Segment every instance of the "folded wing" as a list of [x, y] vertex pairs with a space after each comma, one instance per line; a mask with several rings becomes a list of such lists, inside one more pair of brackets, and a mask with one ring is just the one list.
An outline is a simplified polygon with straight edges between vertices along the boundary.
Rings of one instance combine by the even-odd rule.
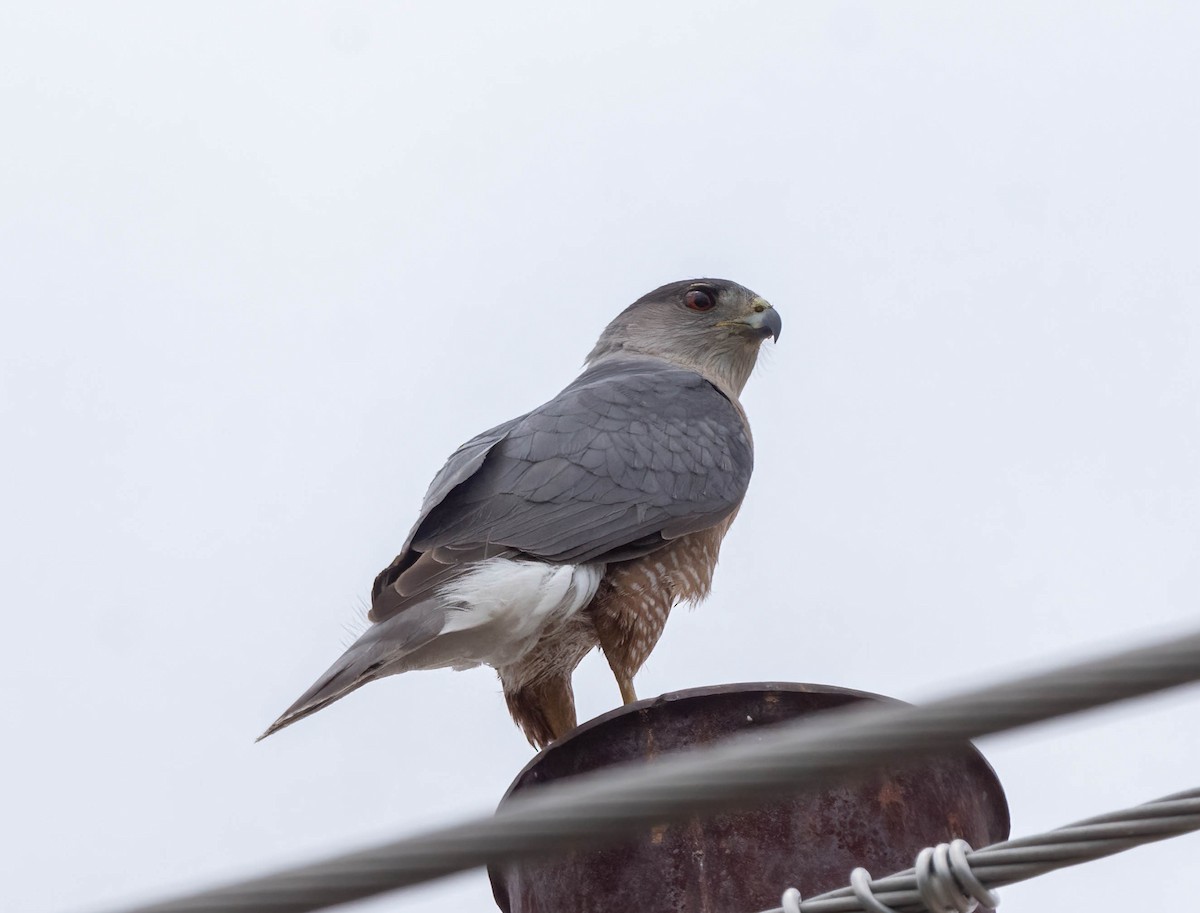
[[715, 525], [736, 508], [744, 496], [752, 469], [752, 446], [743, 417], [733, 404], [701, 375], [650, 357], [611, 358], [592, 367], [552, 400], [525, 415], [474, 438], [457, 450], [435, 478], [407, 543], [396, 560], [375, 579], [370, 619], [381, 622], [415, 603], [464, 564], [500, 555], [530, 557], [556, 563], [608, 563], [648, 554], [669, 540]]

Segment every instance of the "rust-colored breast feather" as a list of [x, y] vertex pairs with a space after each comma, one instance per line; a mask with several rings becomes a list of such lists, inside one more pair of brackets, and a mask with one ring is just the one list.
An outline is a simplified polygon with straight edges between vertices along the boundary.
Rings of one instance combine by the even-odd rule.
[[721, 542], [733, 519], [732, 515], [715, 527], [685, 536], [646, 556], [609, 566], [598, 591], [586, 611], [592, 616], [600, 644], [618, 680], [632, 678], [648, 658], [662, 633], [671, 609], [679, 601], [699, 601], [708, 594], [718, 557]]
[[541, 747], [573, 728], [576, 720], [570, 675], [586, 654], [598, 645], [605, 654], [626, 702], [635, 699], [632, 679], [654, 649], [675, 603], [703, 599], [709, 591], [723, 538], [737, 511], [714, 527], [682, 537], [644, 557], [610, 564], [593, 599], [582, 612], [543, 636], [535, 647], [519, 663], [499, 670], [507, 703], [514, 719], [535, 746]]

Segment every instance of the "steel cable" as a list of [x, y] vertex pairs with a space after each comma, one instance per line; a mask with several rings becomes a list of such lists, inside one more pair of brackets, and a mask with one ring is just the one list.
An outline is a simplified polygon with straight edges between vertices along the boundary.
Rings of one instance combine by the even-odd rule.
[[[166, 901], [128, 908], [119, 913], [302, 913], [412, 885], [482, 865], [553, 854], [581, 844], [601, 842], [651, 825], [763, 802], [882, 765], [894, 768], [905, 760], [960, 746], [963, 741], [1200, 680], [1200, 631], [1157, 644], [1016, 679], [919, 706], [860, 706], [826, 713], [650, 763], [626, 764], [540, 788], [506, 805], [495, 814], [328, 859]], [[1031, 863], [1008, 861], [1008, 875]]]
[[[1137, 806], [1106, 814], [1037, 835], [1011, 840], [968, 852], [966, 858], [970, 873], [986, 888], [992, 889], [1032, 878], [1058, 869], [1092, 861], [1145, 844], [1200, 830], [1200, 789], [1194, 789]], [[909, 870], [868, 882], [867, 888], [878, 903], [899, 913], [925, 913], [930, 909], [920, 898], [915, 870]], [[857, 897], [853, 887], [843, 887], [800, 902], [797, 908], [803, 913], [871, 913], [870, 908]], [[778, 907], [761, 913], [787, 913], [787, 907]]]

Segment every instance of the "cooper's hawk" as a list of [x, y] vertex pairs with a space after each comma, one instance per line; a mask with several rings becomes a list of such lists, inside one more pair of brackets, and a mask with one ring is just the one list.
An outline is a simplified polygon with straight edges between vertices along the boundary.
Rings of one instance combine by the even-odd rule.
[[626, 308], [603, 332], [578, 378], [546, 404], [471, 439], [454, 453], [432, 482], [413, 530], [398, 557], [374, 581], [369, 629], [267, 731], [264, 736], [320, 709], [373, 679], [410, 670], [487, 665], [497, 669], [512, 717], [537, 748], [576, 726], [571, 675], [584, 656], [597, 645], [604, 651], [626, 703], [636, 700], [632, 679], [654, 647], [674, 604], [707, 596], [722, 540], [742, 502], [753, 467], [752, 438], [739, 398], [765, 337], [779, 338], [781, 319], [769, 303], [733, 281], [705, 279], [663, 285]]

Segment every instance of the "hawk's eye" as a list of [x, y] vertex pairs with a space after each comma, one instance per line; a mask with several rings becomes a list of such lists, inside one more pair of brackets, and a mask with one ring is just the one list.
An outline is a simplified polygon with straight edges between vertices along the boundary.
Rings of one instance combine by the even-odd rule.
[[685, 302], [688, 308], [698, 311], [706, 311], [710, 310], [715, 306], [715, 302], [711, 294], [707, 291], [703, 289], [692, 289], [686, 293]]

